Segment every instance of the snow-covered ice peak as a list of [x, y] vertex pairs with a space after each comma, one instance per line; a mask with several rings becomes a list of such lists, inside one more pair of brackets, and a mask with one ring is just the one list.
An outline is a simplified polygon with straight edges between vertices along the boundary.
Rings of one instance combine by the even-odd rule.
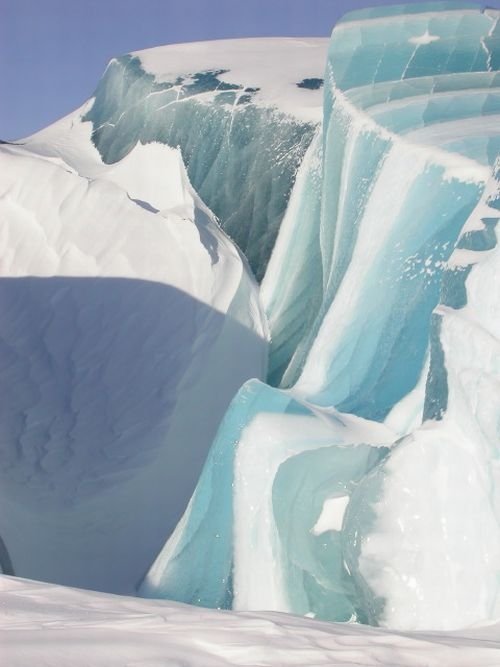
[[214, 90], [206, 85], [192, 92], [207, 97], [211, 101], [226, 91], [236, 91], [235, 103], [242, 104], [241, 95], [246, 95], [256, 104], [274, 107], [303, 121], [320, 122], [322, 112], [322, 92], [320, 86], [299, 85], [304, 81], [322, 78], [328, 42], [328, 38], [255, 38], [209, 41], [164, 46], [131, 53], [138, 58], [145, 71], [153, 75], [158, 83], [174, 83], [182, 90], [185, 76], [187, 85], [195, 83], [198, 73], [217, 72]]
[[[417, 630], [448, 630], [497, 620], [500, 616], [499, 327], [500, 94], [498, 13], [460, 2], [431, 2], [353, 12], [335, 28], [330, 42], [306, 39], [262, 39], [167, 46], [112, 59], [91, 99], [79, 111], [19, 144], [0, 147], [2, 208], [0, 293], [6, 316], [0, 323], [0, 356], [7, 399], [1, 406], [0, 562], [5, 571], [83, 585], [225, 609], [288, 611], [303, 617], [348, 623], [360, 637], [355, 621], [399, 629], [398, 642]], [[244, 258], [218, 226], [216, 216], [224, 230], [239, 244], [262, 286], [258, 291]], [[161, 608], [162, 603], [136, 602], [141, 609]], [[271, 348], [266, 379], [267, 339]]]
[[[133, 53], [111, 60], [91, 100], [78, 112], [49, 129], [52, 150], [68, 162], [69, 157], [81, 161], [82, 150], [88, 157], [95, 151], [107, 165], [121, 161], [138, 143], [147, 144], [156, 142], [180, 149], [191, 183], [219, 220], [222, 227], [244, 252], [257, 279], [263, 278], [298, 168], [322, 115], [322, 88], [328, 39], [320, 38], [257, 38], [171, 45]], [[46, 130], [27, 140], [33, 150], [46, 140]], [[88, 145], [82, 141], [84, 134], [91, 137]]]
[[125, 664], [154, 666], [180, 664], [186, 667], [252, 667], [265, 664], [270, 667], [302, 667], [309, 665], [340, 667], [351, 664], [373, 667], [396, 665], [400, 667], [472, 667], [490, 667], [500, 660], [499, 624], [453, 633], [436, 632], [405, 633], [351, 624], [324, 623], [307, 618], [268, 612], [249, 612], [231, 613], [208, 609], [202, 610], [173, 602], [115, 596], [0, 576], [0, 638], [3, 659], [11, 667], [43, 664], [52, 667], [121, 667]]

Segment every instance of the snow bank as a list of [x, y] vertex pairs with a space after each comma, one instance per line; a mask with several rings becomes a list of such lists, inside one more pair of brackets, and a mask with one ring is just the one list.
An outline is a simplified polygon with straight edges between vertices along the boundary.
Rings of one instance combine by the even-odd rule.
[[349, 665], [368, 667], [444, 667], [493, 667], [500, 662], [499, 624], [453, 633], [413, 633], [395, 632], [351, 624], [335, 624], [271, 612], [246, 612], [234, 613], [199, 609], [176, 603], [115, 596], [55, 586], [6, 577], [0, 577], [0, 640], [3, 660], [11, 667], [41, 664], [51, 667], [84, 666], [101, 667], [180, 665], [187, 667], [255, 666], [278, 667], [306, 666], [345, 667]]
[[[138, 146], [120, 163], [107, 168], [83, 142], [82, 151], [57, 156], [47, 137], [34, 153], [24, 146], [3, 146], [0, 150], [0, 210], [2, 215], [0, 293], [3, 316], [0, 326], [0, 364], [2, 368], [1, 442], [0, 531], [10, 570], [19, 575], [109, 591], [132, 591], [168, 537], [185, 508], [222, 415], [240, 384], [251, 376], [263, 377], [266, 367], [266, 332], [255, 285], [245, 262], [192, 189], [178, 151], [158, 144]], [[228, 353], [234, 359], [230, 368], [226, 362]]]

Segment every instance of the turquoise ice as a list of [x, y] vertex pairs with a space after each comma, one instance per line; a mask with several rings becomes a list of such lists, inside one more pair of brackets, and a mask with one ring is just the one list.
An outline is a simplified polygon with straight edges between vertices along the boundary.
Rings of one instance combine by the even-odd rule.
[[274, 609], [336, 620], [354, 620], [402, 628], [457, 627], [490, 618], [499, 610], [500, 516], [496, 487], [500, 412], [497, 239], [500, 117], [500, 50], [499, 13], [473, 4], [439, 2], [349, 13], [333, 32], [325, 71], [323, 123], [305, 153], [260, 291], [271, 329], [270, 385], [248, 382], [237, 394], [221, 426], [188, 511], [142, 583], [141, 594], [218, 607], [242, 609]]

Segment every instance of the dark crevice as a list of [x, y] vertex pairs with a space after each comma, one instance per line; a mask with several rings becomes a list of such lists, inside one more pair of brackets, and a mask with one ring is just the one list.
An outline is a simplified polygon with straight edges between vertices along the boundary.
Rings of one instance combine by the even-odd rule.
[[11, 558], [5, 543], [0, 535], [0, 569], [2, 573], [6, 575], [15, 576], [14, 568], [13, 567]]

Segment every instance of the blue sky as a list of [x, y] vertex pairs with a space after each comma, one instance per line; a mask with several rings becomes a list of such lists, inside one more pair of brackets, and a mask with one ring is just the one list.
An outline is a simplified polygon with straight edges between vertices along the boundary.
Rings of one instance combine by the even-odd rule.
[[[19, 138], [45, 126], [74, 109], [90, 96], [110, 58], [130, 51], [167, 43], [234, 37], [291, 35], [328, 36], [336, 20], [345, 12], [356, 8], [390, 3], [385, 0], [0, 0], [0, 79], [3, 85], [0, 100], [0, 138], [7, 139]], [[489, 5], [499, 7], [500, 0], [490, 0]]]

